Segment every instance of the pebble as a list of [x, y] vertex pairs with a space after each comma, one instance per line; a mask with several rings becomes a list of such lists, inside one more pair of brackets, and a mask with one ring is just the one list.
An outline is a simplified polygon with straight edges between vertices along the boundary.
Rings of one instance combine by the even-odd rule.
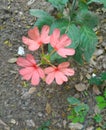
[[26, 125], [30, 127], [35, 127], [35, 124], [33, 120], [32, 119], [30, 120], [26, 120]]
[[40, 112], [38, 112], [38, 116], [41, 117], [44, 115]]

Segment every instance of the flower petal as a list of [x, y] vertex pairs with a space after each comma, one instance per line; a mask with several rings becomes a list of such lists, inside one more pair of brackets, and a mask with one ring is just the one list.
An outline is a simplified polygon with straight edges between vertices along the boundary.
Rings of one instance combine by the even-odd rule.
[[45, 76], [43, 69], [40, 68], [40, 66], [37, 70], [39, 74], [39, 76], [43, 79]]
[[64, 69], [61, 69], [61, 70], [65, 75], [69, 76], [73, 76], [75, 73], [76, 72], [72, 69], [68, 68]]
[[17, 59], [17, 63], [19, 66], [26, 67], [32, 66], [32, 64], [27, 60], [24, 58], [20, 57]]
[[35, 41], [39, 40], [40, 36], [40, 34], [38, 28], [39, 27], [34, 27], [34, 28], [29, 30], [28, 32], [28, 36], [33, 40]]
[[50, 41], [50, 36], [48, 35], [50, 30], [50, 27], [46, 25], [44, 25], [41, 31], [41, 41], [44, 43], [49, 43]]
[[36, 63], [36, 62], [34, 58], [31, 54], [27, 54], [26, 57], [27, 60], [32, 63], [32, 66], [37, 64]]
[[45, 74], [48, 74], [54, 71], [56, 69], [52, 67], [48, 67], [44, 69]]
[[28, 38], [24, 36], [22, 38], [23, 43], [27, 45], [28, 45], [29, 50], [33, 51], [38, 49], [40, 46], [37, 42]]
[[68, 81], [67, 77], [61, 72], [57, 71], [55, 74], [55, 77], [57, 84], [61, 85], [64, 81], [66, 81], [64, 82]]
[[52, 83], [54, 79], [54, 72], [50, 73], [49, 73], [46, 78], [46, 83], [50, 85]]
[[59, 70], [60, 69], [66, 68], [69, 67], [70, 63], [68, 62], [64, 62], [58, 65]]
[[50, 38], [50, 43], [52, 47], [54, 47], [59, 43], [60, 31], [59, 29], [54, 29], [54, 30]]
[[39, 75], [37, 71], [34, 71], [32, 75], [31, 84], [34, 85], [38, 85], [40, 81], [40, 79]]
[[60, 56], [64, 57], [64, 58], [68, 56], [66, 55], [74, 55], [75, 54], [75, 50], [71, 48], [60, 48], [57, 52]]
[[32, 67], [27, 67], [22, 69], [18, 72], [23, 76], [31, 73], [32, 75], [33, 71], [34, 71], [36, 70]]
[[66, 47], [70, 45], [71, 43], [71, 39], [65, 34], [63, 35], [62, 35], [59, 41], [59, 45], [58, 43], [57, 48], [64, 47]]

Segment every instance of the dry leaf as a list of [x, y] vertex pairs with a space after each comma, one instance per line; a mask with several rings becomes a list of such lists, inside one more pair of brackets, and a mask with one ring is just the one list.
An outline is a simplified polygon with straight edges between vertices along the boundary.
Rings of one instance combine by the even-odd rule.
[[97, 95], [101, 94], [100, 90], [99, 89], [95, 84], [93, 87], [93, 92]]
[[80, 83], [76, 85], [75, 86], [76, 90], [81, 92], [82, 91], [86, 90], [87, 88], [88, 87], [84, 84]]
[[91, 127], [89, 127], [85, 130], [94, 130], [94, 127], [92, 125]]
[[48, 104], [47, 102], [46, 107], [45, 109], [48, 114], [52, 113], [51, 112], [51, 107], [49, 103]]
[[0, 126], [3, 126], [5, 130], [10, 130], [10, 127], [4, 122], [0, 119]]
[[36, 90], [36, 87], [31, 87], [28, 92], [29, 94], [33, 94]]
[[79, 123], [69, 123], [69, 126], [70, 130], [74, 129], [77, 130], [75, 129], [81, 130], [83, 127], [83, 125]]
[[17, 60], [17, 58], [12, 58], [8, 60], [8, 63], [15, 63]]
[[94, 107], [94, 110], [95, 114], [96, 114], [100, 113], [100, 110], [97, 105]]

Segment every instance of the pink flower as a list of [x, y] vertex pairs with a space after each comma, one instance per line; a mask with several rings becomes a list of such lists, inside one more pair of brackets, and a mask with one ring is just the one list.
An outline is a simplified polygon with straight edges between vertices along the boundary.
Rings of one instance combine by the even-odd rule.
[[74, 55], [75, 54], [75, 50], [71, 48], [64, 48], [70, 45], [71, 43], [71, 39], [65, 34], [60, 37], [60, 30], [59, 29], [55, 29], [53, 32], [53, 33], [50, 38], [50, 42], [51, 46], [55, 49], [58, 54], [63, 57], [67, 57], [67, 55]]
[[31, 54], [27, 54], [26, 57], [26, 58], [19, 57], [17, 60], [17, 64], [22, 67], [25, 67], [23, 68], [18, 72], [23, 76], [23, 79], [28, 80], [32, 79], [31, 80], [31, 84], [34, 85], [38, 85], [40, 81], [40, 78], [44, 78], [45, 77], [44, 72], [36, 63], [36, 61], [35, 61], [33, 56]]
[[49, 30], [50, 30], [49, 26], [45, 25], [44, 25], [41, 31], [41, 33], [39, 32], [38, 27], [34, 27], [34, 28], [29, 30], [28, 33], [29, 38], [28, 38], [24, 36], [22, 38], [23, 44], [24, 42], [27, 46], [28, 45], [29, 50], [33, 51], [38, 49], [42, 44], [46, 44], [50, 42], [50, 36], [47, 34], [49, 34]]
[[68, 63], [70, 62], [64, 62], [60, 64], [59, 63], [58, 67], [49, 67], [44, 70], [45, 72], [46, 75], [47, 73], [46, 82], [47, 84], [51, 84], [55, 78], [55, 81], [56, 79], [57, 84], [61, 85], [63, 82], [67, 82], [68, 80], [67, 76], [71, 76], [74, 75], [74, 70], [69, 68], [68, 68], [70, 64]]

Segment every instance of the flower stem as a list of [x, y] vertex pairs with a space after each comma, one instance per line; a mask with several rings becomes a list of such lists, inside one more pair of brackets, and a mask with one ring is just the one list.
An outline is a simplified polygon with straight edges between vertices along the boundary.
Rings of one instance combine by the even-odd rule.
[[78, 1], [74, 0], [73, 0], [72, 4], [72, 8], [71, 6], [69, 13], [70, 19], [71, 22], [73, 14], [75, 9], [76, 3]]
[[55, 49], [53, 49], [49, 55], [51, 56], [55, 51]]

